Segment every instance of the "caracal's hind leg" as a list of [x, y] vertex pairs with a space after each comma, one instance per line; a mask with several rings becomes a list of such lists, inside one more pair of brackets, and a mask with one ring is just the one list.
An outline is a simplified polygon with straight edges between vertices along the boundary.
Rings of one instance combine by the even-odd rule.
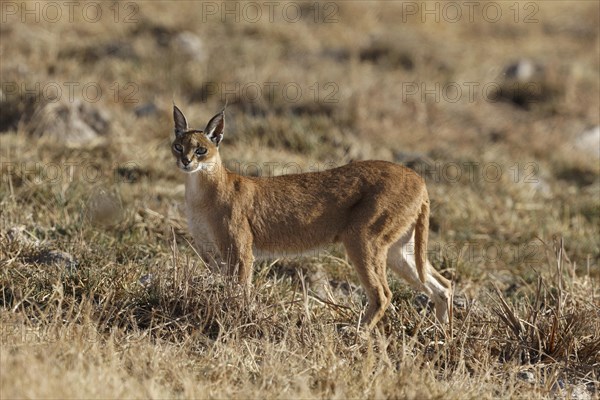
[[387, 259], [387, 266], [397, 273], [409, 283], [415, 289], [423, 292], [429, 296], [433, 302], [435, 307], [436, 317], [440, 322], [448, 322], [449, 315], [452, 305], [452, 287], [451, 282], [436, 271], [431, 264], [427, 260], [426, 277], [425, 283], [421, 282], [418, 275], [415, 257], [414, 229], [410, 229], [407, 233], [391, 246], [388, 252]]
[[362, 325], [371, 330], [380, 320], [391, 302], [392, 294], [389, 288], [386, 275], [385, 249], [379, 248], [373, 243], [365, 239], [361, 240], [360, 236], [349, 238], [343, 241], [348, 256], [355, 269], [368, 298], [368, 306]]

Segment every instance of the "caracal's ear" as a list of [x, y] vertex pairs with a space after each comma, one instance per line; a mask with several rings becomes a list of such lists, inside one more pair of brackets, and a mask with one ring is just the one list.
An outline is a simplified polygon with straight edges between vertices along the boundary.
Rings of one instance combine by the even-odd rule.
[[225, 108], [220, 113], [216, 114], [208, 123], [204, 131], [205, 135], [218, 147], [219, 144], [223, 137], [224, 131], [224, 116]]
[[173, 115], [175, 127], [174, 130], [177, 137], [188, 130], [188, 126], [187, 121], [184, 115], [180, 109], [174, 104], [173, 107]]

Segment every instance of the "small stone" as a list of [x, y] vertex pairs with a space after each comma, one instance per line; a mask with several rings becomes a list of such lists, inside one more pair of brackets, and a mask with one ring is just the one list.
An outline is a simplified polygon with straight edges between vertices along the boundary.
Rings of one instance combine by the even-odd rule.
[[327, 297], [328, 288], [330, 290], [329, 280], [327, 274], [323, 268], [320, 265], [317, 270], [313, 272], [309, 272], [307, 278], [308, 284], [311, 289], [321, 297]]
[[461, 295], [454, 295], [453, 300], [453, 307], [457, 309], [465, 309], [467, 308], [468, 302], [465, 296]]
[[517, 373], [517, 378], [528, 383], [533, 384], [535, 383], [535, 376], [533, 372], [528, 370], [522, 370]]
[[205, 47], [202, 39], [195, 34], [189, 31], [185, 31], [177, 35], [175, 39], [175, 45], [180, 51], [196, 61], [202, 61], [206, 59]]
[[27, 239], [24, 233], [26, 229], [27, 228], [23, 225], [19, 225], [11, 228], [7, 231], [7, 237], [10, 243], [11, 242], [22, 242], [20, 243], [27, 241]]
[[583, 132], [576, 138], [574, 144], [574, 148], [579, 151], [600, 160], [600, 126], [596, 126]]
[[428, 308], [427, 307], [429, 303], [429, 298], [425, 295], [420, 293], [414, 296], [414, 303], [418, 310], [420, 311], [426, 308]]
[[34, 256], [28, 260], [35, 263], [51, 266], [49, 265], [61, 266], [68, 270], [76, 270], [79, 264], [77, 260], [70, 254], [66, 252], [58, 250], [52, 250], [44, 249]]
[[504, 74], [505, 78], [511, 80], [515, 80], [519, 82], [526, 82], [531, 81], [534, 76], [541, 71], [541, 67], [537, 65], [529, 59], [521, 59], [510, 65], [505, 69]]
[[138, 281], [143, 287], [147, 287], [150, 286], [154, 279], [154, 278], [153, 274], [149, 273], [150, 274], [146, 274], [140, 277]]
[[592, 400], [593, 397], [591, 392], [585, 385], [581, 384], [574, 386], [571, 392], [571, 399], [576, 400]]

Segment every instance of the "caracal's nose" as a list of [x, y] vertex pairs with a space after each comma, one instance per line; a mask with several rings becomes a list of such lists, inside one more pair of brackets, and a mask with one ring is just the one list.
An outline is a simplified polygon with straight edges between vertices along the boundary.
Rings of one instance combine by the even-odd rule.
[[186, 157], [182, 157], [182, 161], [181, 159], [183, 165], [186, 166], [190, 163], [190, 160]]

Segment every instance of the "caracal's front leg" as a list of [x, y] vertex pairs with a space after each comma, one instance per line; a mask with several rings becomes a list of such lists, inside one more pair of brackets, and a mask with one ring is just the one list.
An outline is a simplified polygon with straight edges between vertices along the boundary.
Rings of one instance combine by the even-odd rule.
[[[221, 255], [223, 259], [227, 264], [227, 270], [230, 276], [237, 275], [238, 281], [241, 285], [251, 285], [253, 260], [252, 243], [252, 236], [249, 226], [243, 226], [237, 225], [235, 231], [236, 232], [228, 231], [222, 233], [220, 249]], [[227, 225], [231, 227], [236, 225]]]
[[254, 261], [253, 257], [252, 246], [251, 242], [249, 243], [244, 243], [239, 245], [240, 251], [239, 255], [237, 258], [237, 263], [238, 267], [237, 271], [238, 281], [241, 285], [250, 286], [252, 282], [253, 262]]

